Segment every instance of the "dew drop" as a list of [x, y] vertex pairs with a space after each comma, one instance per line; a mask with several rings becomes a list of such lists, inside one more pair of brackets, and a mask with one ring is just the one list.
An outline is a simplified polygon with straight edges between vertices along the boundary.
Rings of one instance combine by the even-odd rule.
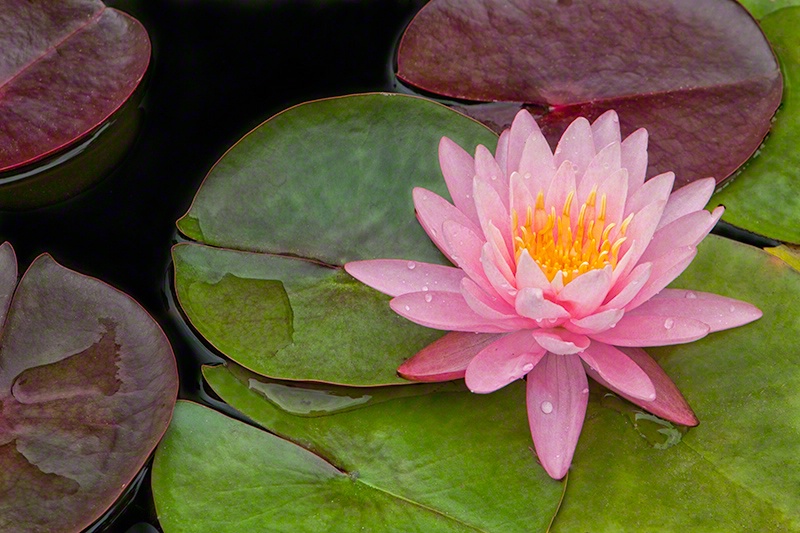
[[404, 305], [405, 311], [410, 311], [410, 308], [407, 304], [405, 307]]
[[581, 393], [583, 394], [587, 394], [589, 393], [589, 389], [587, 388], [583, 388], [585, 389], [582, 389]]
[[731, 312], [731, 313], [735, 311], [735, 306], [730, 306], [729, 308], [729, 312]]
[[523, 371], [526, 372], [530, 372], [533, 368], [534, 365], [530, 363], [526, 363], [522, 368]]
[[430, 230], [433, 237], [437, 236], [437, 231], [435, 229], [431, 228]]
[[492, 181], [496, 181], [497, 179], [497, 175], [492, 175], [491, 178]]
[[695, 299], [697, 298], [696, 294], [690, 291], [687, 291], [685, 295], [685, 298], [690, 299]]
[[416, 263], [412, 261], [409, 261], [407, 265], [409, 270], [411, 270], [415, 269], [416, 265]]
[[431, 294], [426, 294], [424, 297], [425, 301], [430, 303], [431, 302], [433, 297], [432, 296]]
[[671, 329], [674, 325], [674, 320], [670, 318], [668, 318], [664, 323], [664, 327], [667, 329]]
[[428, 286], [423, 286], [421, 290], [424, 292], [430, 291], [429, 290]]
[[554, 154], [555, 155], [557, 155], [561, 153], [562, 149], [560, 146], [557, 146], [555, 151]]
[[541, 403], [541, 409], [543, 413], [548, 414], [552, 413], [553, 409], [553, 405], [550, 401], [546, 401]]
[[528, 172], [524, 174], [524, 179], [528, 180], [531, 179], [532, 176], [530, 172]]

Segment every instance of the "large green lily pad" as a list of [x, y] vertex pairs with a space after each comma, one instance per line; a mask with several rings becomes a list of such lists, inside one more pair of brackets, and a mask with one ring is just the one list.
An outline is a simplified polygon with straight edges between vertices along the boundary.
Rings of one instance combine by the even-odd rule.
[[130, 297], [103, 283], [60, 266], [48, 254], [35, 259], [17, 286], [16, 258], [9, 243], [0, 247], [0, 414], [0, 532], [79, 532], [101, 516], [115, 501], [140, 470], [168, 426], [177, 393], [178, 379], [174, 357], [167, 339], [153, 319]]
[[314, 380], [361, 385], [401, 383], [394, 370], [405, 359], [442, 334], [405, 322], [388, 309], [388, 298], [356, 282], [340, 268], [347, 261], [385, 256], [447, 264], [415, 219], [411, 191], [417, 185], [447, 196], [438, 162], [437, 147], [441, 137], [446, 135], [471, 152], [480, 143], [494, 150], [497, 137], [480, 123], [426, 99], [390, 94], [369, 94], [317, 101], [297, 106], [273, 117], [238, 142], [210, 171], [187, 214], [178, 221], [179, 230], [196, 243], [177, 246], [173, 254], [178, 302], [197, 331], [223, 353], [260, 374], [289, 379]]
[[800, 243], [800, 154], [797, 149], [800, 144], [800, 99], [797, 93], [800, 88], [800, 35], [796, 32], [800, 21], [800, 7], [790, 7], [767, 15], [762, 21], [762, 27], [778, 55], [783, 70], [785, 87], [782, 106], [777, 114], [770, 134], [759, 155], [751, 160], [740, 174], [722, 191], [712, 198], [710, 205], [726, 205], [726, 210], [723, 219], [737, 226], [771, 238], [794, 243]]

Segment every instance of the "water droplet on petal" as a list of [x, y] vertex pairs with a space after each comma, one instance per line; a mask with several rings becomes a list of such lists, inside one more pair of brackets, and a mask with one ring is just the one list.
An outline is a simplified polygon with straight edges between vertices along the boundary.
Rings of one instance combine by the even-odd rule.
[[528, 172], [524, 174], [524, 179], [528, 180], [531, 179], [532, 176], [530, 172]]
[[729, 307], [729, 312], [734, 312], [735, 310], [735, 305], [734, 307], [733, 305]]
[[533, 369], [534, 365], [530, 363], [526, 363], [522, 368], [523, 371], [525, 372], [529, 372]]
[[416, 266], [416, 263], [412, 261], [409, 261], [407, 265], [409, 270], [413, 270]]
[[557, 146], [555, 151], [554, 154], [557, 155], [561, 153], [562, 149], [560, 146]]
[[687, 291], [685, 295], [685, 298], [690, 299], [695, 299], [697, 298], [696, 294], [690, 291]]
[[410, 311], [410, 307], [407, 305], [405, 306], [404, 307], [405, 311]]
[[431, 302], [433, 297], [432, 296], [431, 294], [426, 294], [424, 297], [425, 301], [430, 303]]
[[548, 414], [552, 413], [553, 409], [553, 405], [550, 401], [545, 401], [541, 403], [541, 409], [543, 413]]
[[430, 230], [433, 237], [437, 236], [437, 231], [435, 229], [431, 228]]
[[588, 388], [584, 388], [581, 392], [583, 394], [587, 394], [589, 393], [589, 389]]
[[422, 289], [423, 293], [424, 292], [430, 291], [429, 290], [428, 286], [423, 286]]
[[492, 175], [491, 178], [492, 181], [496, 181], [497, 180], [497, 176], [496, 175]]
[[668, 318], [664, 323], [664, 327], [667, 329], [671, 329], [674, 325], [674, 320], [670, 318]]

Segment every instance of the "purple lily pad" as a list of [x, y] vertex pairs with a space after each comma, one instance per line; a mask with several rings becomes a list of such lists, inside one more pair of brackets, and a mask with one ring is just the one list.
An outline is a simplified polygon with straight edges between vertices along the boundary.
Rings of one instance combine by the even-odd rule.
[[593, 119], [608, 109], [618, 110], [623, 136], [642, 126], [650, 131], [650, 176], [672, 169], [677, 174], [676, 186], [712, 175], [721, 183], [753, 154], [769, 131], [771, 119], [781, 100], [782, 80], [779, 65], [766, 38], [751, 15], [734, 0], [664, 0], [656, 3], [633, 0], [434, 0], [422, 9], [406, 30], [398, 52], [398, 79], [425, 91], [455, 99], [477, 102], [505, 102], [501, 104], [458, 107], [498, 131], [507, 127], [519, 107], [530, 107], [551, 142], [555, 142], [568, 123], [580, 115]]
[[16, 257], [9, 243], [0, 246], [0, 320], [3, 326], [0, 341], [0, 531], [78, 532], [92, 523], [114, 503], [144, 464], [168, 426], [177, 395], [178, 379], [174, 356], [165, 335], [149, 315], [128, 296], [103, 283], [60, 266], [48, 255], [39, 256], [31, 265], [17, 287]]
[[151, 48], [146, 29], [135, 19], [96, 0], [3, 0], [0, 4], [0, 89], [0, 173], [34, 162], [60, 150], [86, 136], [105, 121], [129, 99], [143, 78], [149, 64]]

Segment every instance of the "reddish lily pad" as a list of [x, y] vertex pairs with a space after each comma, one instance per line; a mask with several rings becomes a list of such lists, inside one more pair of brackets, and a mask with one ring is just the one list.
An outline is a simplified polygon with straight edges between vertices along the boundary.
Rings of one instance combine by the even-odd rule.
[[177, 371], [172, 350], [163, 332], [148, 314], [128, 296], [99, 281], [64, 268], [47, 255], [37, 257], [16, 287], [16, 260], [10, 244], [0, 246], [0, 316], [2, 323], [0, 348], [0, 531], [30, 531], [69, 532], [82, 530], [103, 514], [118, 498], [143, 465], [168, 426], [177, 393]]
[[4, 0], [0, 9], [0, 48], [3, 52], [0, 58], [0, 172], [5, 172], [39, 160], [72, 144], [89, 134], [105, 121], [129, 99], [143, 78], [149, 64], [151, 48], [146, 30], [138, 21], [119, 11], [106, 7], [100, 0]]
[[532, 106], [549, 141], [555, 141], [570, 121], [581, 115], [593, 119], [609, 108], [618, 110], [623, 136], [640, 127], [647, 128], [650, 135], [650, 176], [670, 170], [677, 172], [676, 186], [712, 175], [721, 183], [754, 153], [770, 129], [770, 120], [781, 100], [782, 82], [778, 64], [768, 42], [749, 13], [734, 0], [665, 0], [657, 4], [628, 0], [577, 0], [566, 2], [518, 0], [433, 0], [417, 15], [404, 34], [398, 53], [398, 78], [420, 89], [450, 98], [480, 102], [511, 102], [506, 106], [464, 106], [463, 110], [501, 130], [506, 127], [520, 105]]

